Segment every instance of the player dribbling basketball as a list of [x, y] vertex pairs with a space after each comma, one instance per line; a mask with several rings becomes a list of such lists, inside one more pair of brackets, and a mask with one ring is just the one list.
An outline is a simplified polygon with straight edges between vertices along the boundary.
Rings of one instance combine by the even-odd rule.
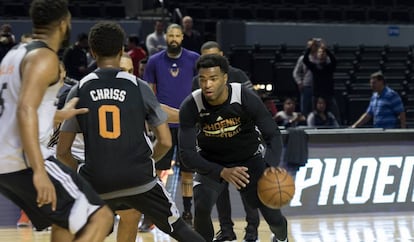
[[[214, 232], [210, 214], [218, 196], [224, 187], [226, 182], [233, 184], [252, 207], [258, 207], [275, 236], [272, 241], [287, 241], [287, 221], [279, 209], [271, 209], [265, 206], [259, 199], [257, 195], [257, 182], [267, 166], [275, 167], [279, 164], [282, 147], [282, 143], [280, 131], [260, 99], [256, 94], [236, 83], [227, 84], [228, 61], [225, 57], [217, 55], [204, 55], [198, 60], [197, 65], [201, 90], [194, 91], [183, 103], [180, 108], [179, 146], [184, 164], [197, 172], [194, 190], [195, 208], [194, 227], [208, 242], [213, 240]], [[265, 157], [262, 156], [263, 147], [257, 127], [260, 131], [266, 143], [266, 149]]]

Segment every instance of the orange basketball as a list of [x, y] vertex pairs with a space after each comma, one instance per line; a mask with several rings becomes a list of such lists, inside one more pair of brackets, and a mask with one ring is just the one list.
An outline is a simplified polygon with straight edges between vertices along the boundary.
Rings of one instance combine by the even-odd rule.
[[277, 209], [289, 203], [293, 197], [295, 192], [295, 186], [293, 178], [289, 175], [287, 171], [284, 169], [270, 167], [265, 169], [264, 173], [258, 181], [258, 187], [257, 192], [259, 198], [263, 204], [270, 208]]

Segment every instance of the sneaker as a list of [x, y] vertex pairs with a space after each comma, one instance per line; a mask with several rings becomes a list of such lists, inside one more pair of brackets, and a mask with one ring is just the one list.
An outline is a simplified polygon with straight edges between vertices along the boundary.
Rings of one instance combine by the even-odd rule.
[[221, 230], [219, 231], [218, 231], [213, 242], [237, 242], [237, 240], [236, 235], [233, 230]]
[[193, 219], [192, 213], [187, 211], [188, 212], [184, 211], [182, 214], [182, 218], [185, 222], [191, 226], [193, 225], [192, 219]]
[[47, 227], [43, 229], [38, 229], [33, 227], [33, 231], [37, 233], [47, 233], [51, 232], [52, 228], [50, 225], [49, 227]]
[[17, 222], [17, 227], [27, 227], [31, 225], [31, 221], [30, 220], [24, 211], [22, 209], [21, 214], [19, 220]]
[[138, 231], [142, 233], [146, 233], [151, 231], [151, 230], [155, 228], [155, 226], [152, 222], [152, 221], [149, 220], [144, 218], [144, 220], [140, 226], [139, 225]]
[[270, 242], [288, 242], [288, 241], [287, 237], [286, 239], [282, 241], [277, 239], [273, 233], [270, 238]]
[[250, 226], [246, 227], [245, 231], [246, 231], [243, 242], [256, 242], [258, 239], [258, 233], [257, 228], [249, 227]]

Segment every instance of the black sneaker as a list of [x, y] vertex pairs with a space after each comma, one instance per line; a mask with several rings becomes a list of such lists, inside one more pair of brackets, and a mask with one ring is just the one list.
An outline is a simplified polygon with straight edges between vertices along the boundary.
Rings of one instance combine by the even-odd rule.
[[184, 211], [182, 214], [182, 218], [185, 222], [191, 226], [193, 225], [193, 221], [192, 220], [193, 218], [192, 213], [187, 211], [188, 212]]
[[258, 233], [257, 228], [249, 227], [248, 225], [245, 230], [245, 234], [243, 242], [256, 242], [258, 239]]
[[237, 240], [236, 235], [233, 230], [221, 230], [219, 231], [218, 231], [213, 242], [236, 242]]

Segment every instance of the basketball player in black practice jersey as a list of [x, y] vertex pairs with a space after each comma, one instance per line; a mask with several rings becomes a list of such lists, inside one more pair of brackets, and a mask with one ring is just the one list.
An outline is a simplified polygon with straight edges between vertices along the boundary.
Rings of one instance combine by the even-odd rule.
[[[182, 219], [176, 206], [160, 180], [156, 176], [154, 163], [163, 157], [172, 145], [170, 132], [166, 122], [167, 116], [149, 87], [145, 82], [126, 72], [120, 70], [119, 65], [120, 59], [123, 52], [124, 32], [118, 24], [111, 22], [100, 22], [92, 27], [89, 34], [89, 42], [92, 54], [96, 60], [98, 69], [80, 80], [78, 89], [72, 89], [68, 98], [75, 95], [79, 97], [78, 107], [85, 107], [89, 108], [89, 113], [84, 115], [78, 115], [76, 119], [69, 120], [63, 124], [61, 132], [82, 132], [84, 136], [85, 148], [85, 164], [79, 168], [79, 172], [92, 186], [108, 204], [114, 210], [129, 208], [134, 208], [140, 211], [150, 218], [157, 227], [177, 240], [185, 242], [204, 241], [202, 237], [188, 226]], [[149, 125], [157, 138], [154, 148], [145, 133], [145, 121]], [[67, 164], [72, 165], [74, 159], [64, 159]], [[72, 143], [61, 139], [58, 145]], [[70, 151], [70, 146], [57, 149]]]
[[[287, 221], [280, 210], [267, 208], [257, 197], [257, 182], [266, 167], [270, 166], [276, 168], [280, 161], [282, 146], [281, 134], [260, 98], [250, 90], [237, 83], [227, 84], [228, 63], [226, 58], [219, 55], [212, 54], [201, 56], [197, 63], [199, 74], [200, 89], [193, 92], [181, 105], [179, 114], [180, 120], [179, 145], [184, 164], [197, 172], [195, 179], [197, 184], [194, 188], [195, 210], [194, 227], [208, 242], [213, 240], [214, 233], [210, 214], [219, 194], [227, 182], [233, 185], [240, 191], [240, 195], [247, 201], [250, 206], [259, 208], [274, 235], [273, 241], [287, 241]], [[260, 131], [266, 145], [265, 157], [262, 156], [263, 148], [256, 126]]]

